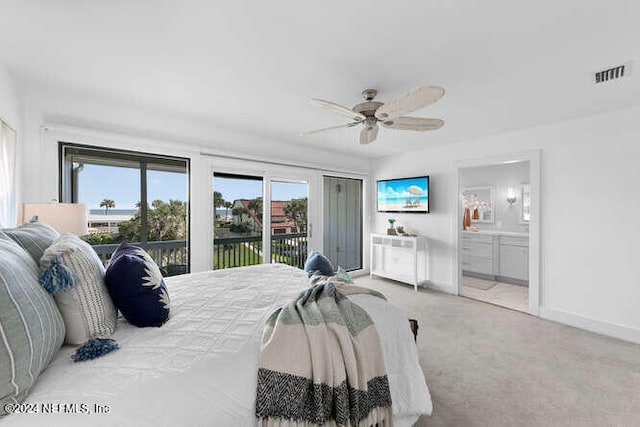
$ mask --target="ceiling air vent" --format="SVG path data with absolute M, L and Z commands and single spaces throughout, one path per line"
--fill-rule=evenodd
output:
M 616 80 L 629 75 L 631 71 L 631 62 L 619 65 L 599 71 L 594 72 L 594 83 L 598 84 L 614 80 Z

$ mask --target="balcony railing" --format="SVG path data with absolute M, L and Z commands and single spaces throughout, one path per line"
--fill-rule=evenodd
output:
M 278 234 L 271 236 L 271 261 L 288 264 L 302 269 L 307 257 L 307 236 L 306 231 L 302 233 Z
M 263 263 L 263 244 L 261 236 L 243 236 L 245 237 L 217 238 L 214 241 L 214 269 L 219 269 L 252 265 Z M 272 235 L 271 240 L 271 262 L 276 262 L 288 264 L 299 268 L 303 268 L 307 253 L 307 237 L 306 233 L 292 233 L 288 234 L 280 234 Z
M 160 241 L 148 242 L 144 245 L 139 242 L 132 242 L 133 245 L 144 248 L 147 252 L 154 260 L 161 270 L 164 276 L 170 276 L 180 274 L 188 273 L 188 252 L 185 240 L 171 240 L 169 241 Z M 102 244 L 92 246 L 105 266 L 106 267 L 112 255 L 120 244 Z
M 245 237 L 219 238 L 214 239 L 214 269 L 218 269 L 245 266 L 263 263 L 263 245 L 261 236 L 243 236 Z M 158 265 L 165 276 L 169 276 L 188 273 L 188 252 L 185 240 L 147 242 L 146 246 L 138 242 L 131 243 L 144 248 Z M 273 235 L 271 239 L 271 262 L 285 263 L 302 269 L 307 256 L 307 238 L 306 233 L 292 233 L 288 234 Z M 105 267 L 119 244 L 92 245 Z

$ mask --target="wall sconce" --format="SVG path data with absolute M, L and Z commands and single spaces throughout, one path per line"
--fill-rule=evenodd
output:
M 517 198 L 515 194 L 515 191 L 513 187 L 508 187 L 507 196 L 507 202 L 511 205 L 512 205 L 516 202 Z

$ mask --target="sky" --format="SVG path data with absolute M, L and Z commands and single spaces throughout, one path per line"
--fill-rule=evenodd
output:
M 428 192 L 428 184 L 425 178 L 421 177 L 422 178 L 414 178 L 383 181 L 378 181 L 378 200 L 418 197 L 426 199 Z
M 135 209 L 140 199 L 140 169 L 86 164 L 80 173 L 78 201 L 87 205 L 91 209 L 100 209 L 100 202 L 104 199 L 112 199 L 115 203 L 115 209 Z M 158 199 L 165 201 L 171 199 L 184 201 L 187 197 L 188 189 L 188 182 L 186 174 L 171 172 L 148 170 L 147 175 L 148 202 Z M 262 197 L 262 180 L 254 180 L 234 179 L 215 177 L 214 182 L 215 190 L 222 193 L 224 199 L 231 202 L 236 199 L 244 198 L 248 199 Z M 297 198 L 308 197 L 308 187 L 307 183 L 272 182 L 272 200 L 286 200 Z
M 112 199 L 115 203 L 115 209 L 135 209 L 137 204 L 140 200 L 140 169 L 86 164 L 80 173 L 78 201 L 85 204 L 91 209 L 99 209 L 100 202 L 104 199 Z M 158 199 L 165 201 L 171 199 L 185 201 L 187 196 L 188 186 L 186 174 L 171 172 L 148 170 L 147 175 L 147 193 L 149 202 Z
M 263 197 L 262 191 L 263 181 L 261 180 L 238 179 L 232 178 L 214 177 L 213 183 L 215 191 L 221 192 L 224 200 L 232 202 L 237 199 L 252 199 L 258 197 Z M 272 193 L 271 200 L 288 200 L 298 198 L 308 197 L 308 184 L 295 182 L 272 182 L 271 193 Z

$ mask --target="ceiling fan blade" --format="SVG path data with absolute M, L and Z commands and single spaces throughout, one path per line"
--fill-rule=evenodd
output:
M 359 122 L 364 121 L 366 117 L 362 114 L 355 112 L 348 108 L 332 102 L 324 100 L 318 99 L 310 99 L 310 103 L 315 106 L 321 107 L 345 116 L 349 117 L 354 120 Z
M 405 115 L 438 101 L 444 95 L 445 91 L 442 87 L 436 86 L 422 86 L 410 92 L 404 97 L 397 99 L 383 105 L 375 112 L 375 116 L 381 120 L 391 119 Z
M 300 136 L 302 136 L 314 134 L 326 131 L 343 128 L 349 128 L 357 125 L 361 123 L 359 122 L 351 122 L 353 123 L 349 123 L 330 127 L 315 130 L 306 132 L 300 133 Z
M 440 119 L 410 117 L 409 117 L 398 117 L 394 119 L 388 119 L 382 122 L 383 126 L 387 128 L 403 130 L 422 131 L 426 131 L 439 129 L 444 125 L 444 121 Z
M 366 125 L 361 132 L 360 137 L 360 144 L 368 144 L 372 142 L 377 138 L 379 127 L 376 123 L 371 125 Z

